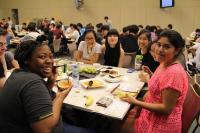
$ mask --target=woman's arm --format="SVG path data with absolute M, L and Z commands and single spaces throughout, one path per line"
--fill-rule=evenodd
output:
M 149 103 L 140 101 L 135 98 L 131 97 L 125 98 L 123 99 L 128 102 L 142 107 L 143 108 L 147 109 L 147 110 L 163 114 L 170 114 L 173 109 L 175 106 L 180 93 L 177 91 L 173 89 L 169 88 L 162 90 L 162 103 Z
M 56 126 L 59 120 L 60 116 L 61 109 L 63 102 L 63 101 L 68 94 L 70 92 L 71 88 L 68 89 L 64 91 L 60 92 L 57 93 L 56 97 L 53 102 L 53 114 L 50 116 L 39 121 L 32 124 L 31 125 L 32 128 L 35 133 L 51 133 L 53 128 Z
M 82 59 L 82 58 L 78 60 L 78 61 L 82 62 L 86 64 L 92 64 L 97 62 L 99 58 L 99 55 L 101 54 L 96 53 L 91 55 L 90 54 L 90 59 L 88 60 Z
M 13 67 L 15 68 L 19 68 L 19 64 L 18 64 L 17 60 L 13 59 L 12 62 Z
M 95 53 L 91 55 L 90 56 L 90 60 L 83 60 L 84 63 L 88 64 L 92 64 L 97 62 L 99 58 L 100 54 L 99 53 Z
M 77 52 L 76 50 L 74 57 L 75 55 L 75 60 L 79 62 L 81 62 L 83 54 L 83 52 L 78 50 Z
M 5 83 L 7 78 L 6 77 L 2 77 L 1 79 L 0 77 L 0 91 L 2 89 Z
M 103 45 L 102 43 L 101 49 L 102 53 L 105 53 L 106 48 L 104 43 Z
M 124 52 L 124 51 L 121 47 L 120 51 L 120 55 L 118 67 L 123 67 L 125 55 Z

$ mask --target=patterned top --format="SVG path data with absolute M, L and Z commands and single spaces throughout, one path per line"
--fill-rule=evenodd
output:
M 162 95 L 162 90 L 169 88 L 173 89 L 179 92 L 180 94 L 178 98 L 177 102 L 174 108 L 170 114 L 169 115 L 157 114 L 159 113 L 149 111 L 145 109 L 142 109 L 140 116 L 135 122 L 134 127 L 136 132 L 141 133 L 181 133 L 181 129 L 182 125 L 181 118 L 183 104 L 185 99 L 188 87 L 188 79 L 184 69 L 181 65 L 182 64 L 173 64 L 166 69 L 162 71 L 160 71 L 160 65 L 157 69 L 152 77 L 149 81 L 148 83 L 149 89 L 149 95 L 146 97 L 145 102 L 150 103 L 162 103 L 162 98 L 161 93 Z

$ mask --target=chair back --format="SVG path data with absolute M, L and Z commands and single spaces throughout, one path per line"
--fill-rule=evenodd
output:
M 135 64 L 135 59 L 136 53 L 134 52 L 132 53 L 125 53 L 125 57 L 123 67 L 128 68 L 134 68 Z
M 67 44 L 71 58 L 73 58 L 74 54 L 74 53 L 77 49 L 76 43 L 74 42 L 72 43 L 67 43 Z
M 193 85 L 194 85 L 195 80 L 193 76 L 190 75 L 188 71 L 186 71 L 188 78 L 189 83 Z
M 53 42 L 53 52 L 56 53 L 60 51 L 60 48 L 61 38 L 57 39 L 54 39 Z
M 102 52 L 99 56 L 98 64 L 99 63 L 102 65 L 104 65 L 105 61 L 104 58 L 104 54 Z
M 192 123 L 197 116 L 198 114 L 199 116 L 200 110 L 200 95 L 196 93 L 196 92 L 192 85 L 190 83 L 188 90 L 186 97 L 186 98 L 183 105 L 182 120 L 182 133 L 188 133 L 188 131 Z

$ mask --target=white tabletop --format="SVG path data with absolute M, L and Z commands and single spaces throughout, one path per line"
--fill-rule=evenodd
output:
M 78 109 L 83 110 L 90 112 L 94 112 L 97 113 L 110 117 L 122 120 L 126 114 L 130 107 L 130 104 L 119 99 L 113 96 L 113 94 L 111 94 L 111 92 L 119 83 L 121 88 L 128 90 L 131 89 L 131 91 L 138 92 L 140 91 L 144 84 L 144 83 L 139 80 L 138 76 L 138 72 L 136 71 L 132 73 L 127 73 L 127 69 L 123 68 L 114 68 L 114 70 L 117 70 L 119 74 L 120 74 L 124 75 L 122 80 L 118 83 L 109 83 L 105 81 L 104 80 L 105 85 L 104 87 L 93 89 L 86 89 L 81 86 L 79 82 L 79 88 L 72 88 L 72 89 L 66 98 L 65 97 L 64 103 Z M 107 107 L 107 108 L 99 106 L 95 103 L 102 97 L 104 96 L 110 98 L 113 100 L 112 104 Z M 90 106 L 86 107 L 85 104 L 85 100 L 86 100 L 84 96 L 92 96 L 94 100 L 93 104 Z M 99 75 L 96 78 L 100 80 L 103 80 L 103 77 Z

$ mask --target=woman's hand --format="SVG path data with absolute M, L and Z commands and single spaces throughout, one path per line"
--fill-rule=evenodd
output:
M 57 96 L 55 97 L 60 97 L 64 100 L 67 95 L 68 95 L 71 90 L 72 86 L 69 87 L 69 88 L 62 91 L 58 89 L 57 93 L 56 94 Z
M 144 66 L 143 64 L 142 69 L 143 71 L 147 73 L 151 76 L 153 73 L 148 66 Z
M 150 76 L 147 72 L 141 71 L 138 76 L 141 81 L 144 82 L 148 82 L 148 81 L 150 78 Z
M 132 96 L 126 95 L 128 96 L 121 99 L 131 104 L 133 104 L 137 105 L 138 100 L 134 97 Z
M 52 74 L 49 78 L 48 76 L 47 85 L 50 89 L 53 88 L 54 85 L 57 77 L 57 74 L 56 67 L 53 67 L 52 72 Z

